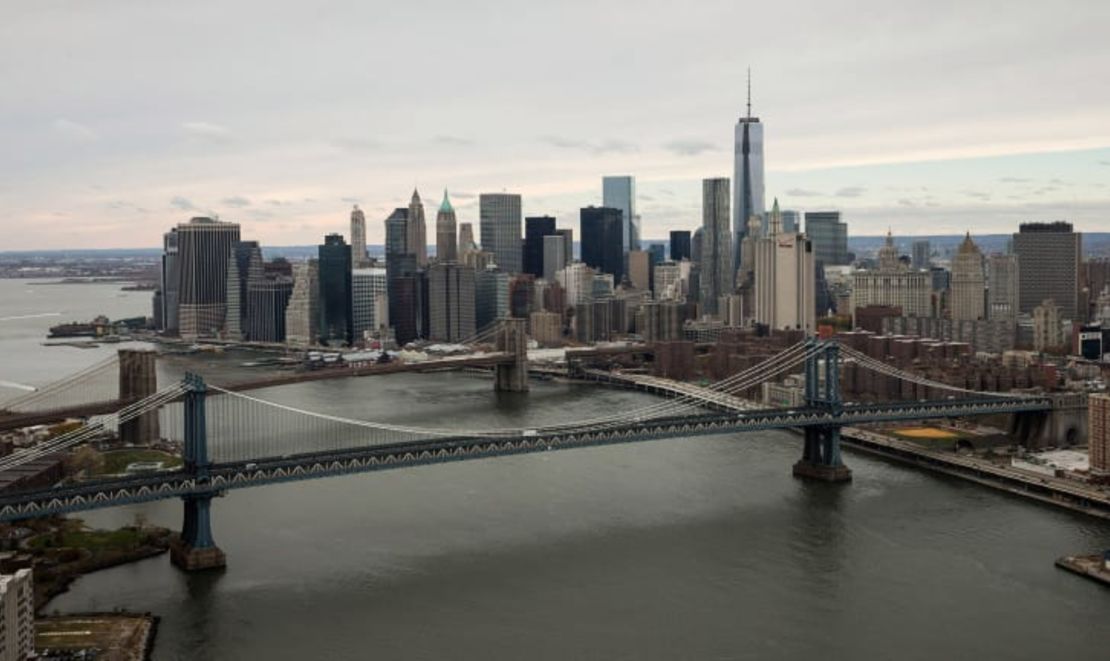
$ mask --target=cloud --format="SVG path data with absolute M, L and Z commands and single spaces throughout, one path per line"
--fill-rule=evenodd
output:
M 858 198 L 866 192 L 866 188 L 857 186 L 852 186 L 850 187 L 845 187 L 838 190 L 835 194 L 836 197 L 847 198 Z
M 456 146 L 469 146 L 474 144 L 474 141 L 466 138 L 450 135 L 442 134 L 434 137 L 433 142 L 443 145 Z
M 1006 176 L 1008 177 L 1003 177 L 998 180 L 1003 183 L 1029 183 L 1031 180 L 1027 178 L 1014 177 Z
M 227 206 L 238 208 L 249 206 L 251 203 L 249 199 L 241 196 L 231 196 L 233 197 L 222 198 L 221 203 Z
M 982 191 L 969 190 L 965 190 L 960 193 L 969 197 L 983 201 L 988 201 L 992 198 L 990 194 Z
M 786 191 L 786 197 L 821 197 L 823 194 L 817 191 L 799 188 L 793 188 Z
M 194 211 L 199 208 L 190 200 L 182 196 L 175 196 L 170 201 L 171 205 L 183 211 Z
M 639 150 L 638 145 L 619 139 L 608 139 L 600 143 L 592 143 L 582 140 L 551 135 L 543 136 L 539 139 L 558 148 L 567 149 L 575 149 L 585 151 L 597 155 L 608 153 L 631 153 Z
M 61 135 L 72 140 L 80 142 L 91 142 L 99 139 L 99 135 L 87 126 L 64 118 L 57 118 L 52 124 L 53 129 Z
M 694 156 L 707 151 L 715 151 L 720 147 L 716 144 L 708 141 L 696 139 L 677 139 L 664 144 L 663 148 L 676 154 L 682 156 Z
M 383 145 L 380 141 L 370 138 L 356 138 L 344 137 L 331 140 L 331 145 L 343 151 L 354 152 L 366 152 L 379 150 Z
M 358 198 L 352 197 L 343 197 L 339 199 L 342 202 L 352 204 L 358 204 L 362 201 Z
M 283 201 L 276 199 L 269 199 L 265 202 L 273 206 L 281 206 L 285 204 Z
M 215 142 L 225 142 L 231 139 L 232 135 L 230 129 L 220 125 L 212 123 L 200 121 L 186 122 L 181 125 L 181 129 L 191 138 Z
M 915 207 L 916 205 L 911 199 L 903 198 L 898 200 L 898 205 L 905 207 Z
M 1110 160 L 1102 160 L 1098 161 L 1099 164 L 1105 166 L 1110 166 Z

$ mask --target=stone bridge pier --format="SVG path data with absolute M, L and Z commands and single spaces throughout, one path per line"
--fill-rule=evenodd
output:
M 1010 433 L 1015 442 L 1030 450 L 1037 450 L 1049 447 L 1066 447 L 1085 444 L 1088 439 L 1087 396 L 1083 393 L 1055 393 L 1047 395 L 1053 402 L 1053 410 L 1016 413 L 1011 416 Z
M 840 447 L 841 425 L 805 426 L 804 435 L 803 457 L 793 466 L 793 476 L 802 478 L 831 482 L 843 482 L 852 480 L 851 470 L 843 464 Z M 820 351 L 811 352 L 805 362 L 805 385 L 806 405 L 811 408 L 824 409 L 836 416 L 841 414 L 843 408 L 840 390 L 838 346 L 833 342 L 823 346 Z M 817 345 L 815 340 L 811 340 L 808 348 L 812 350 Z
M 501 392 L 525 392 L 529 390 L 528 374 L 527 335 L 526 320 L 517 318 L 507 318 L 501 321 L 501 327 L 497 335 L 496 347 L 498 351 L 512 354 L 516 360 L 507 364 L 500 364 L 495 367 L 495 390 Z
M 156 360 L 157 354 L 151 350 L 120 349 L 118 353 L 119 373 L 119 399 L 125 402 L 138 401 L 157 392 Z M 122 443 L 141 445 L 149 444 L 159 440 L 160 435 L 158 411 L 154 410 L 143 414 L 119 426 L 119 437 Z

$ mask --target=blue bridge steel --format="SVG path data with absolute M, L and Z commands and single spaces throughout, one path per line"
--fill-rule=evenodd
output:
M 599 420 L 585 420 L 539 429 L 462 431 L 418 429 L 349 419 L 305 411 L 207 385 L 195 375 L 120 412 L 117 425 L 149 413 L 154 406 L 179 418 L 184 464 L 179 470 L 82 482 L 0 496 L 0 522 L 171 498 L 183 498 L 185 509 L 182 531 L 173 559 L 188 570 L 224 565 L 210 530 L 211 499 L 233 489 L 358 473 L 509 455 L 714 434 L 781 429 L 801 429 L 804 435 L 803 454 L 793 469 L 796 476 L 832 481 L 849 480 L 851 473 L 840 457 L 840 428 L 871 423 L 1043 411 L 1054 405 L 1048 397 L 965 394 L 958 398 L 872 404 L 843 404 L 839 390 L 840 347 L 836 343 L 809 340 L 716 385 L 714 392 L 740 392 L 805 363 L 805 406 L 789 409 L 722 410 L 721 399 L 712 398 L 713 411 L 706 411 L 696 397 L 682 397 Z M 57 451 L 76 446 L 102 430 L 92 425 L 53 441 L 42 451 Z M 264 431 L 264 438 L 246 439 L 264 418 L 287 436 L 283 446 L 274 431 Z

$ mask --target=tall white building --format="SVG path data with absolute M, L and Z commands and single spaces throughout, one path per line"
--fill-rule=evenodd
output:
M 751 113 L 751 92 L 749 71 L 747 109 L 746 115 L 737 120 L 734 133 L 734 177 L 732 230 L 733 240 L 731 247 L 732 257 L 731 266 L 733 273 L 741 267 L 740 242 L 747 233 L 749 220 L 753 215 L 762 217 L 765 211 L 763 136 L 763 127 L 758 117 L 753 117 Z
M 293 264 L 293 290 L 286 308 L 286 340 L 289 344 L 307 346 L 316 344 L 318 339 L 319 295 L 319 268 L 317 259 L 311 259 L 306 262 Z
M 636 199 L 635 178 L 631 176 L 605 176 L 603 180 L 603 207 L 614 208 L 622 210 L 622 240 L 623 252 L 627 253 L 631 250 L 638 250 L 640 242 L 640 218 L 636 211 Z
M 521 273 L 523 268 L 521 195 L 500 193 L 501 194 L 480 194 L 479 201 L 480 242 L 482 250 L 493 254 L 496 265 L 509 274 Z
M 352 266 L 357 269 L 367 261 L 366 236 L 366 224 L 364 212 L 355 204 L 350 217 L 350 226 Z
M 852 277 L 851 310 L 854 319 L 857 308 L 871 306 L 892 306 L 900 308 L 904 317 L 930 317 L 932 310 L 931 302 L 932 290 L 931 274 L 927 271 L 910 270 L 901 261 L 889 230 L 885 244 L 879 251 L 879 268 L 875 270 L 864 270 L 855 272 Z
M 815 256 L 810 242 L 803 234 L 783 232 L 777 199 L 771 212 L 768 234 L 765 238 L 755 239 L 755 274 L 755 321 L 766 325 L 773 330 L 800 328 L 811 333 L 815 327 Z
M 1019 264 L 1017 255 L 1011 254 L 995 254 L 990 256 L 989 263 L 988 314 L 989 319 L 1003 319 L 1016 320 L 1019 308 Z
M 701 300 L 704 312 L 709 315 L 718 315 L 718 300 L 721 296 L 733 293 L 734 286 L 732 254 L 733 250 L 732 233 L 729 226 L 729 179 L 725 178 L 703 179 L 703 211 L 700 285 L 701 289 Z
M 593 269 L 581 262 L 574 262 L 556 272 L 556 279 L 565 291 L 566 304 L 572 306 L 588 303 L 592 300 L 593 282 L 595 273 Z
M 0 661 L 20 661 L 31 658 L 34 654 L 34 610 L 33 577 L 31 569 L 23 568 L 14 573 L 0 575 Z
M 567 265 L 566 246 L 565 238 L 561 235 L 555 235 L 548 235 L 543 237 L 543 277 L 545 280 L 554 281 L 556 272 Z

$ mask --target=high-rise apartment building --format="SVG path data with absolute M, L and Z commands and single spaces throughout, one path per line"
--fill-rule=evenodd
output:
M 234 254 L 234 246 L 240 239 L 240 226 L 234 223 L 222 222 L 206 217 L 196 217 L 185 223 L 179 224 L 176 231 L 178 252 L 178 291 L 179 299 L 178 312 L 181 337 L 189 338 L 217 335 L 224 327 L 226 315 L 228 259 Z
M 351 242 L 352 264 L 353 268 L 360 268 L 368 259 L 366 244 L 366 228 L 365 213 L 355 204 L 351 212 L 350 219 L 350 230 Z
M 475 335 L 475 303 L 476 285 L 474 268 L 449 262 L 437 262 L 428 269 L 428 299 L 430 324 L 429 339 L 442 342 L 458 342 Z
M 740 268 L 740 243 L 747 232 L 749 219 L 754 215 L 762 217 L 765 211 L 763 140 L 763 127 L 758 117 L 752 117 L 751 109 L 750 77 L 749 79 L 746 115 L 739 118 L 736 124 L 734 134 L 734 179 L 732 228 L 731 235 L 732 241 L 727 252 L 730 254 L 730 269 L 733 274 Z M 706 274 L 703 268 L 703 280 Z
M 329 234 L 318 248 L 319 280 L 319 324 L 318 337 L 321 344 L 333 346 L 350 345 L 353 340 L 351 282 L 351 255 L 350 248 L 340 234 Z
M 729 197 L 729 179 L 725 178 L 703 179 L 703 194 L 702 207 L 703 211 L 700 285 L 703 308 L 708 315 L 717 315 L 719 297 L 732 293 L 734 283 L 733 240 L 730 228 Z M 759 185 L 760 205 L 762 202 L 762 170 L 760 145 Z M 751 204 L 751 196 L 746 192 L 743 197 Z M 746 185 L 750 186 L 752 177 L 748 177 Z M 745 122 L 745 131 L 751 126 Z
M 37 658 L 35 654 L 35 601 L 32 569 L 22 568 L 11 574 L 0 574 L 0 661 L 23 661 L 27 659 Z
M 543 270 L 542 277 L 547 280 L 554 281 L 556 272 L 561 269 L 567 264 L 566 253 L 566 241 L 563 236 L 556 234 L 551 234 L 542 237 L 543 241 Z
M 380 328 L 389 326 L 388 299 L 388 284 L 387 269 L 371 267 L 352 270 L 352 296 L 353 332 L 355 340 L 361 340 L 369 333 L 376 333 Z
M 670 234 L 669 256 L 671 261 L 677 262 L 684 259 L 688 260 L 692 259 L 691 244 L 691 232 L 687 230 L 672 230 Z
M 537 277 L 543 277 L 545 269 L 544 248 L 546 236 L 555 235 L 556 218 L 549 216 L 525 218 L 525 232 L 523 262 L 523 272 L 531 274 Z M 555 268 L 562 268 L 562 264 L 557 264 Z
M 920 270 L 927 270 L 931 265 L 931 245 L 928 239 L 921 239 L 919 240 L 914 240 L 912 244 L 912 253 L 911 257 L 912 268 Z
M 995 320 L 1016 320 L 1019 310 L 1019 264 L 1017 255 L 1011 254 L 994 254 L 989 257 L 988 310 L 988 318 Z
M 293 265 L 293 289 L 286 308 L 285 330 L 287 343 L 300 346 L 309 346 L 317 344 L 319 319 L 319 293 L 318 262 L 314 259 Z
M 636 210 L 636 197 L 635 178 L 631 176 L 605 176 L 603 180 L 603 208 L 620 209 L 622 214 L 621 221 L 622 225 L 621 229 L 622 253 L 639 249 L 640 237 L 639 217 Z
M 436 224 L 436 260 L 453 262 L 458 261 L 457 230 L 457 223 L 456 214 L 449 200 L 446 188 L 442 202 L 437 213 Z
M 570 306 L 577 306 L 591 301 L 593 293 L 593 284 L 595 273 L 594 269 L 581 262 L 574 262 L 556 273 L 556 279 L 564 290 L 566 304 Z
M 1078 297 L 1082 251 L 1082 235 L 1074 232 L 1071 224 L 1066 222 L 1024 223 L 1019 226 L 1019 232 L 1013 235 L 1013 252 L 1019 257 L 1019 308 L 1022 313 L 1029 313 L 1046 299 L 1053 299 L 1066 319 L 1077 319 Z
M 847 224 L 841 221 L 839 211 L 817 211 L 805 213 L 805 233 L 812 244 L 816 260 L 826 266 L 849 264 L 847 244 Z
M 522 210 L 521 196 L 516 194 L 496 193 L 494 194 L 480 194 L 479 199 L 479 211 L 480 237 L 482 250 L 491 252 L 498 267 L 511 274 L 522 272 L 523 267 L 521 237 Z
M 580 229 L 582 262 L 603 273 L 611 274 L 616 282 L 620 282 L 624 275 L 624 252 L 622 246 L 622 210 L 614 208 L 592 206 L 580 209 Z
M 1053 299 L 1046 299 L 1032 310 L 1033 332 L 1033 340 L 1034 350 L 1040 352 L 1058 349 L 1064 346 L 1065 338 L 1061 326 L 1063 310 Z
M 985 302 L 986 282 L 983 254 L 971 238 L 969 231 L 952 261 L 951 293 L 949 300 L 950 317 L 954 320 L 978 320 L 986 318 Z
M 767 237 L 755 240 L 755 298 L 755 321 L 766 325 L 772 330 L 801 329 L 811 333 L 815 328 L 815 314 L 816 310 L 815 291 L 816 280 L 814 251 L 808 239 L 804 235 L 784 232 L 776 199 L 770 215 L 769 229 Z M 739 312 L 729 321 L 731 325 L 739 325 Z
M 628 280 L 635 289 L 646 291 L 650 290 L 652 277 L 651 273 L 652 261 L 651 256 L 648 252 L 640 250 L 629 251 L 627 258 L 628 260 Z
M 565 242 L 565 262 L 563 266 L 568 265 L 575 259 L 574 248 L 573 230 L 569 228 L 556 229 L 556 233 L 564 238 Z
M 421 268 L 427 264 L 427 254 L 426 225 L 424 207 L 418 192 L 415 188 L 408 209 L 406 232 L 407 253 L 415 256 L 417 265 Z

